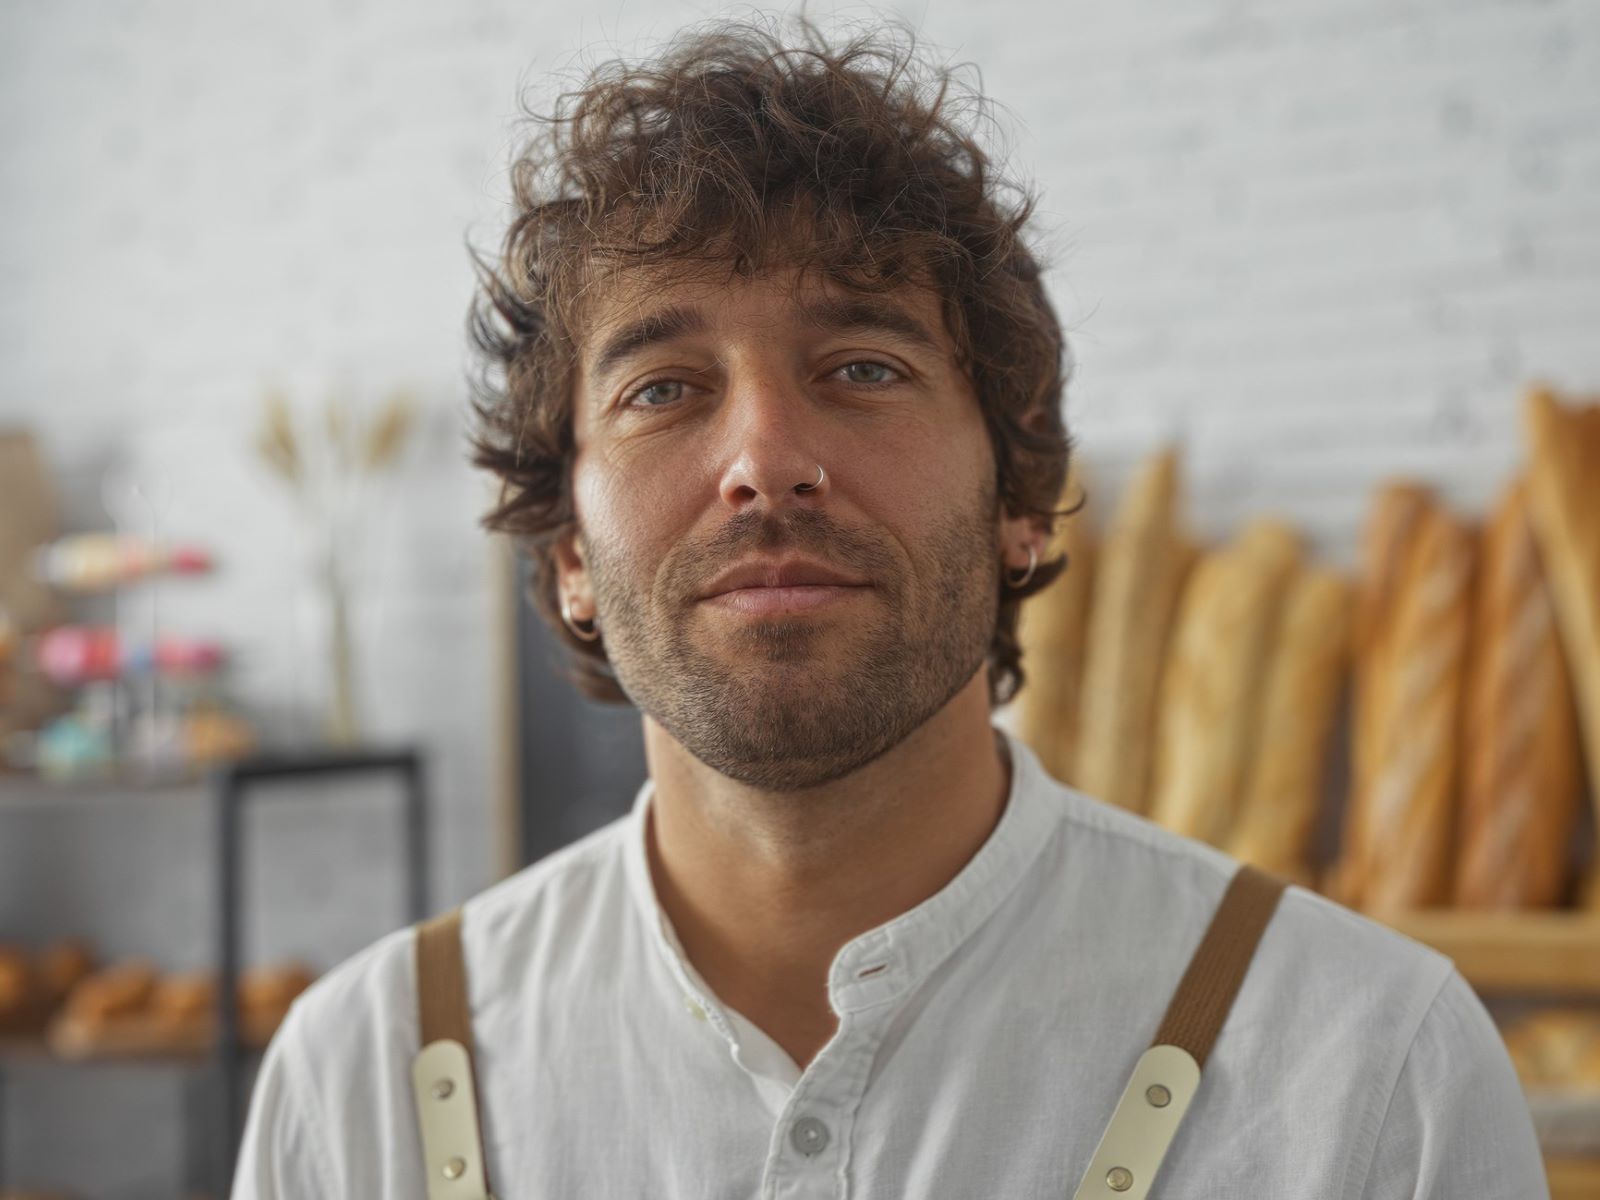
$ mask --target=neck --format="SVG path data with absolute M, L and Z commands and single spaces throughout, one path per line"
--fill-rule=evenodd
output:
M 721 1000 L 761 1027 L 804 1066 L 831 1034 L 836 1022 L 827 995 L 827 973 L 838 950 L 855 937 L 913 908 L 942 889 L 986 842 L 1006 803 L 1009 770 L 992 727 L 982 670 L 942 709 L 896 748 L 848 776 L 804 792 L 773 793 L 739 783 L 704 766 L 649 717 L 644 720 L 647 757 L 654 786 L 647 843 L 657 895 L 690 960 Z

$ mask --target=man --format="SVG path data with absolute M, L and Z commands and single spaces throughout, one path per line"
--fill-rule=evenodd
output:
M 1070 1197 L 1238 865 L 1219 852 L 1059 785 L 989 715 L 1020 684 L 1017 607 L 1064 568 L 1043 558 L 1069 453 L 1059 414 L 1064 344 L 1021 233 L 1028 206 L 993 175 L 946 77 L 888 41 L 786 48 L 761 30 L 726 27 L 679 42 L 654 63 L 601 69 L 529 148 L 515 175 L 517 213 L 474 326 L 501 382 L 483 391 L 478 459 L 506 482 L 492 525 L 515 533 L 535 562 L 534 597 L 568 642 L 584 690 L 640 708 L 650 772 L 630 815 L 467 902 L 461 916 L 467 1022 L 488 1187 L 513 1197 Z M 1173 1197 L 1527 1197 L 1546 1195 L 1531 1123 L 1502 1044 L 1480 1003 L 1447 959 L 1303 889 L 1289 888 L 1272 914 L 1152 1194 Z M 418 937 L 406 929 L 334 970 L 299 1001 L 269 1052 L 254 1098 L 235 1195 L 420 1198 L 430 1194 L 418 1114 L 456 1083 L 410 1078 L 421 1045 Z M 472 1154 L 444 1159 L 443 1178 L 472 1180 Z

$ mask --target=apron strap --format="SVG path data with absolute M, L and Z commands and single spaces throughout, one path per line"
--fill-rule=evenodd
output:
M 1151 1047 L 1141 1056 L 1075 1194 L 1073 1200 L 1143 1200 L 1155 1180 L 1164 1157 L 1199 1086 L 1201 1070 L 1230 1011 L 1263 934 L 1288 883 L 1249 864 L 1242 864 L 1234 875 L 1171 1000 Z
M 424 1156 L 428 1200 L 491 1200 L 478 1110 L 472 1030 L 461 938 L 461 911 L 458 907 L 416 926 L 415 963 L 421 1049 L 412 1063 L 413 1092 Z
M 1152 1045 L 1170 1044 L 1185 1049 L 1202 1069 L 1246 975 L 1260 939 L 1276 909 L 1287 882 L 1246 863 L 1237 870 L 1172 999 Z

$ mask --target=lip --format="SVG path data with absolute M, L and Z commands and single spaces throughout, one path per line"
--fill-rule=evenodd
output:
M 813 610 L 846 600 L 867 590 L 867 585 L 810 584 L 795 586 L 771 587 L 746 587 L 723 592 L 707 598 L 702 602 L 716 607 L 748 615 L 772 615 Z
M 747 561 L 736 565 L 717 576 L 700 596 L 700 600 L 710 600 L 740 592 L 796 593 L 786 599 L 798 603 L 807 601 L 806 593 L 836 592 L 870 586 L 865 580 L 853 577 L 826 564 L 810 560 L 790 558 L 779 560 Z M 786 598 L 774 595 L 770 600 L 778 601 Z

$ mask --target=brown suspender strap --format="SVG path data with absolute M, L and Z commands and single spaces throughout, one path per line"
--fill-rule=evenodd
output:
M 416 964 L 421 1046 L 441 1039 L 454 1039 L 471 1053 L 473 1045 L 464 963 L 460 937 L 461 913 L 458 907 L 418 925 L 416 936 Z
M 1187 1050 L 1202 1069 L 1244 979 L 1261 936 L 1274 913 L 1286 882 L 1247 864 L 1237 869 L 1172 999 L 1151 1045 L 1173 1044 Z
M 461 911 L 457 908 L 416 926 L 415 963 L 421 1049 L 412 1064 L 414 1098 L 422 1142 L 428 1200 L 487 1200 L 491 1197 L 478 1109 L 472 1028 L 461 939 Z
M 1260 940 L 1286 888 L 1286 882 L 1246 863 L 1237 869 L 1172 998 L 1154 1040 L 1138 1062 L 1074 1196 L 1074 1200 L 1144 1200 L 1199 1085 L 1200 1074 L 1242 984 Z

